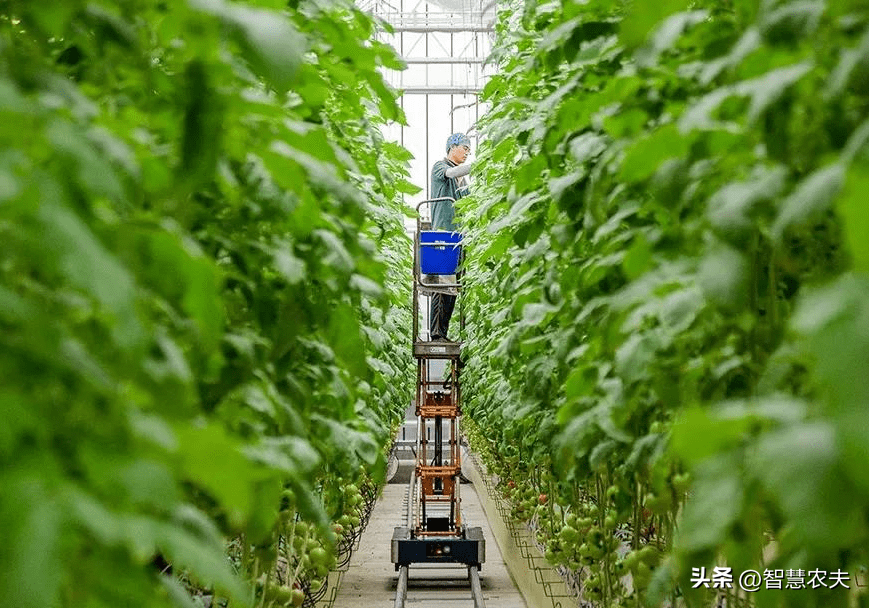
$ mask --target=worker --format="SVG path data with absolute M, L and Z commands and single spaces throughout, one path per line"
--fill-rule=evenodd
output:
M 447 156 L 433 164 L 431 175 L 431 198 L 447 197 L 457 200 L 468 194 L 468 183 L 467 176 L 470 171 L 470 164 L 464 164 L 471 150 L 470 139 L 463 133 L 454 133 L 447 138 L 446 147 Z M 430 340 L 450 340 L 447 336 L 450 319 L 454 309 L 456 296 L 444 293 L 433 293 L 431 299 L 430 322 Z M 432 203 L 432 230 L 458 231 L 454 221 L 454 209 L 452 201 L 445 200 Z

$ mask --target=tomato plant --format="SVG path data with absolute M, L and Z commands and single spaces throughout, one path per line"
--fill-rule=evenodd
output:
M 865 93 L 869 15 L 863 2 L 677 0 L 649 3 L 526 1 L 502 5 L 493 60 L 500 67 L 483 92 L 492 109 L 484 119 L 474 193 L 457 205 L 467 232 L 467 363 L 465 379 L 469 433 L 510 501 L 513 516 L 531 524 L 549 560 L 580 573 L 584 598 L 605 605 L 676 602 L 694 606 L 711 605 L 718 590 L 690 588 L 690 568 L 727 563 L 734 571 L 794 568 L 857 571 L 866 560 L 868 494 L 861 464 L 869 451 L 863 427 L 869 340 L 865 323 L 869 290 L 865 213 L 858 212 L 861 184 L 866 184 L 869 105 Z M 845 606 L 853 599 L 846 593 L 812 589 L 759 592 L 758 606 Z M 542 510 L 530 499 L 543 493 L 550 497 Z
M 300 579 L 285 576 L 288 561 L 310 590 L 334 562 L 337 537 L 330 524 L 347 516 L 341 531 L 358 528 L 365 514 L 359 488 L 374 488 L 385 471 L 384 449 L 409 397 L 409 242 L 404 233 L 402 194 L 416 191 L 407 181 L 407 151 L 382 139 L 378 125 L 404 117 L 376 67 L 398 62 L 393 50 L 368 43 L 375 23 L 349 2 L 314 3 L 138 0 L 4 3 L 0 15 L 0 203 L 0 317 L 1 331 L 0 529 L 0 596 L 14 606 L 184 605 L 189 591 L 213 593 L 243 607 L 274 593 L 274 598 L 299 604 Z M 288 546 L 297 550 L 279 564 Z

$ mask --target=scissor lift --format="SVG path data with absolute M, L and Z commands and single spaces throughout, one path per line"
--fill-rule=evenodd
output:
M 462 518 L 460 488 L 461 466 L 460 431 L 461 407 L 460 372 L 460 343 L 451 341 L 430 341 L 420 339 L 419 312 L 420 296 L 438 293 L 457 295 L 461 289 L 461 272 L 457 269 L 461 248 L 460 236 L 455 233 L 429 231 L 429 223 L 423 220 L 423 209 L 438 200 L 454 199 L 426 199 L 416 207 L 419 212 L 414 242 L 413 321 L 413 354 L 417 361 L 417 384 L 415 396 L 417 423 L 416 465 L 409 492 L 409 506 L 406 525 L 395 528 L 392 544 L 392 560 L 397 570 L 402 569 L 400 579 L 407 579 L 407 567 L 413 563 L 457 563 L 467 565 L 473 589 L 479 589 L 478 571 L 485 558 L 485 544 L 481 528 L 465 526 Z M 444 362 L 448 367 L 448 377 L 434 378 L 432 371 L 435 362 Z M 459 323 L 464 324 L 460 313 Z

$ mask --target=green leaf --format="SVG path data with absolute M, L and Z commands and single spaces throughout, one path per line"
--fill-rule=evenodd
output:
M 596 369 L 583 366 L 577 366 L 570 374 L 565 381 L 564 386 L 565 397 L 569 400 L 578 397 L 589 394 L 593 388 L 598 375 Z
M 399 192 L 405 194 L 412 195 L 416 194 L 422 191 L 422 188 L 404 179 L 399 179 L 392 183 Z
M 866 322 L 869 312 L 869 278 L 862 274 L 845 273 L 826 285 L 806 290 L 796 307 L 791 322 L 793 328 L 808 339 L 806 345 L 813 360 L 813 372 L 831 399 L 828 407 L 835 412 L 847 412 L 862 411 L 862 404 L 869 400 L 869 387 L 862 379 L 866 372 L 866 362 L 869 358 L 869 326 Z
M 685 31 L 692 26 L 702 22 L 708 18 L 709 14 L 707 10 L 696 10 L 673 14 L 666 18 L 662 24 L 657 28 L 648 45 L 638 51 L 639 64 L 648 66 L 654 64 L 662 53 L 672 48 Z
M 843 165 L 836 163 L 817 170 L 800 182 L 791 194 L 786 198 L 772 227 L 772 231 L 777 240 L 781 240 L 785 230 L 792 226 L 801 224 L 829 209 L 839 193 L 845 181 L 846 169 Z
M 698 282 L 705 296 L 718 305 L 727 308 L 738 308 L 747 302 L 747 285 L 749 269 L 748 261 L 741 251 L 722 243 L 716 243 L 704 257 L 701 261 L 698 271 Z
M 183 568 L 189 569 L 198 583 L 206 587 L 215 587 L 218 592 L 226 593 L 232 598 L 233 604 L 246 607 L 251 605 L 251 592 L 247 587 L 236 575 L 220 544 L 209 542 L 176 526 L 163 524 L 156 527 L 159 545 L 171 561 Z
M 50 474 L 47 469 L 28 467 L 10 475 L 8 470 L 0 479 L 3 489 L 0 499 L 0 525 L 3 529 L 4 549 L 0 553 L 0 592 L 6 605 L 24 608 L 41 608 L 58 605 L 60 588 L 65 570 L 63 566 L 63 532 L 66 522 L 65 506 L 58 501 L 56 494 L 49 489 L 46 474 Z
M 769 167 L 759 167 L 754 170 L 752 176 L 747 180 L 728 183 L 715 193 L 709 200 L 707 215 L 713 226 L 724 235 L 738 238 L 753 227 L 754 210 L 761 202 L 774 200 L 784 189 L 787 182 L 787 171 L 783 166 Z
M 273 469 L 282 471 L 290 476 L 309 476 L 321 463 L 320 457 L 307 440 L 300 437 L 284 436 L 286 437 L 265 437 L 258 444 L 244 447 L 243 451 L 251 460 L 265 465 Z
M 211 182 L 220 157 L 223 113 L 223 105 L 220 95 L 209 79 L 209 73 L 203 61 L 194 60 L 187 67 L 185 74 L 187 85 L 187 97 L 184 115 L 184 132 L 181 147 L 181 162 L 179 170 L 184 180 L 189 182 L 193 187 L 200 187 Z
M 289 284 L 294 285 L 301 283 L 307 277 L 306 267 L 304 261 L 295 256 L 291 245 L 289 243 L 276 247 L 273 252 L 275 267 L 282 276 L 286 279 Z
M 665 160 L 684 157 L 687 153 L 689 144 L 685 136 L 681 134 L 675 125 L 670 124 L 660 128 L 649 135 L 638 140 L 627 149 L 619 174 L 619 178 L 627 182 L 638 182 L 649 178 Z
M 251 65 L 278 90 L 285 91 L 293 86 L 307 46 L 305 38 L 287 18 L 276 12 L 229 3 L 224 0 L 190 0 L 191 5 L 197 9 L 218 17 L 230 27 Z
M 762 42 L 762 38 L 759 30 L 754 27 L 750 27 L 743 34 L 733 47 L 729 53 L 721 58 L 710 61 L 704 63 L 700 76 L 700 82 L 705 85 L 709 84 L 719 76 L 724 71 L 739 65 L 747 57 L 761 46 Z
M 135 311 L 134 282 L 126 268 L 99 241 L 87 225 L 75 214 L 63 206 L 45 202 L 38 210 L 40 220 L 45 230 L 46 238 L 46 251 L 53 256 L 59 270 L 70 283 L 90 294 L 104 307 L 118 344 L 128 347 L 136 346 L 143 338 L 140 322 Z
M 634 382 L 648 376 L 657 350 L 657 338 L 649 333 L 645 334 L 635 333 L 627 338 L 618 348 L 615 355 L 616 368 L 621 376 L 628 382 Z
M 508 233 L 503 233 L 489 243 L 485 250 L 484 250 L 478 254 L 477 258 L 481 264 L 482 263 L 493 258 L 497 259 L 501 259 L 505 252 L 511 245 L 513 241 L 512 235 Z
M 825 98 L 831 99 L 842 94 L 854 77 L 855 71 L 858 75 L 861 73 L 860 66 L 865 64 L 869 57 L 869 30 L 867 30 L 855 48 L 845 49 L 841 52 L 838 63 L 829 78 L 829 84 L 825 91 Z
M 628 250 L 622 262 L 622 266 L 627 277 L 632 280 L 637 278 L 643 274 L 651 267 L 652 261 L 652 249 L 644 235 L 641 232 L 634 240 L 631 246 Z
M 159 288 L 166 297 L 179 301 L 184 312 L 188 314 L 195 324 L 205 345 L 209 348 L 215 347 L 220 339 L 223 326 L 224 316 L 220 299 L 220 276 L 214 262 L 203 254 L 193 242 L 184 238 L 177 226 L 167 225 L 165 230 L 143 232 L 148 250 L 150 266 L 145 277 L 154 287 Z M 166 272 L 167 267 L 173 269 L 171 273 Z
M 164 587 L 174 605 L 178 608 L 200 608 L 202 605 L 194 601 L 187 590 L 182 583 L 171 576 L 166 575 L 159 578 L 160 582 Z
M 105 41 L 110 41 L 119 45 L 129 47 L 135 47 L 138 41 L 133 27 L 119 15 L 108 11 L 101 6 L 94 4 L 88 4 L 84 11 L 86 18 L 90 21 L 92 26 L 100 32 L 101 38 Z
M 74 174 L 79 182 L 93 194 L 115 200 L 124 198 L 124 189 L 118 174 L 107 158 L 88 141 L 85 131 L 66 121 L 55 120 L 47 127 L 45 135 L 57 154 L 66 157 L 75 169 Z M 54 198 L 55 193 L 47 192 L 48 197 Z
M 692 498 L 686 503 L 680 519 L 677 545 L 682 551 L 695 552 L 713 549 L 725 541 L 730 535 L 730 529 L 737 522 L 742 511 L 744 492 L 739 474 L 739 465 L 737 459 L 727 454 L 720 454 L 696 466 L 694 470 L 695 480 L 692 487 Z M 697 441 L 702 441 L 703 437 L 698 437 Z
M 180 445 L 178 456 L 186 478 L 189 482 L 206 490 L 214 497 L 225 510 L 233 526 L 241 526 L 246 520 L 252 507 L 252 481 L 268 474 L 268 471 L 257 472 L 255 468 L 242 452 L 237 441 L 231 438 L 217 423 L 201 427 L 187 427 L 175 429 Z
M 671 443 L 674 452 L 690 464 L 696 464 L 738 445 L 751 427 L 752 421 L 745 417 L 719 417 L 703 408 L 695 406 L 685 410 L 673 425 Z
M 771 5 L 761 14 L 760 25 L 766 37 L 775 41 L 792 40 L 801 40 L 814 34 L 825 11 L 827 3 L 822 0 L 803 0 L 790 2 L 777 6 Z
M 15 84 L 7 79 L 2 79 L 0 82 L 0 111 L 5 113 L 25 115 L 32 111 L 32 106 L 28 103 L 27 99 L 15 85 Z
M 689 330 L 705 304 L 700 290 L 692 283 L 682 288 L 676 289 L 662 297 L 658 315 L 662 325 L 678 335 Z
M 355 269 L 355 263 L 353 257 L 348 251 L 344 243 L 336 234 L 328 230 L 320 229 L 313 232 L 322 242 L 326 249 L 325 262 L 331 266 L 342 272 L 349 273 Z
M 607 134 L 616 139 L 634 136 L 641 132 L 649 117 L 645 111 L 635 108 L 620 111 L 614 115 L 606 117 L 603 122 L 603 127 Z
M 682 116 L 679 121 L 680 129 L 685 132 L 696 130 L 723 129 L 728 130 L 739 128 L 734 125 L 722 124 L 713 117 L 713 113 L 721 106 L 723 102 L 733 96 L 751 97 L 747 116 L 749 121 L 754 122 L 791 87 L 812 70 L 813 64 L 808 61 L 772 70 L 759 77 L 716 89 L 692 105 Z
M 853 494 L 853 490 L 839 466 L 839 455 L 834 428 L 823 422 L 813 422 L 799 425 L 770 434 L 761 438 L 751 461 L 752 470 L 777 500 L 794 526 L 793 532 L 811 549 L 820 549 L 826 546 L 847 544 L 858 535 L 865 533 L 865 522 L 860 505 L 841 498 Z
M 837 203 L 837 209 L 843 220 L 845 240 L 850 250 L 855 270 L 869 273 L 869 216 L 866 212 L 866 192 L 869 192 L 869 170 L 865 165 L 861 164 L 852 167 L 848 172 L 842 193 Z
M 607 137 L 590 132 L 586 132 L 572 139 L 569 145 L 571 155 L 576 162 L 580 163 L 584 163 L 600 155 L 607 148 Z
M 152 414 L 148 414 L 137 411 L 136 409 L 131 408 L 128 414 L 130 429 L 135 436 L 163 449 L 170 451 L 174 451 L 177 447 L 177 438 L 170 424 L 162 417 Z
M 132 504 L 165 508 L 175 504 L 179 497 L 172 471 L 163 463 L 156 460 L 141 458 L 136 458 L 122 466 L 116 466 L 110 467 L 115 470 L 115 480 L 122 489 L 127 498 Z
M 582 172 L 576 171 L 559 177 L 553 178 L 549 180 L 549 188 L 551 196 L 553 200 L 560 201 L 564 199 L 566 194 L 570 192 L 572 187 L 581 181 L 585 177 Z
M 621 24 L 620 37 L 624 44 L 629 47 L 639 46 L 645 39 L 654 26 L 666 17 L 683 9 L 689 5 L 689 0 L 662 0 L 658 2 L 636 2 L 631 5 L 627 15 Z
M 361 378 L 367 377 L 369 371 L 366 364 L 364 344 L 361 337 L 358 317 L 350 306 L 346 304 L 339 304 L 329 313 L 328 328 L 329 343 L 336 354 L 350 372 Z
M 3 202 L 12 199 L 20 194 L 21 188 L 19 181 L 12 172 L 0 167 L 0 202 Z
M 736 86 L 736 92 L 740 95 L 751 95 L 751 101 L 748 113 L 749 120 L 754 121 L 760 118 L 761 114 L 773 103 L 779 99 L 787 89 L 803 78 L 814 66 L 809 62 L 804 62 L 774 70 L 754 80 L 743 82 Z
M 528 303 L 522 309 L 522 313 L 523 323 L 529 326 L 534 327 L 540 325 L 555 308 L 551 305 L 546 303 Z
M 70 518 L 91 534 L 96 542 L 109 546 L 120 544 L 124 541 L 124 518 L 111 511 L 94 496 L 76 487 L 67 488 L 65 499 L 68 505 L 68 514 Z M 143 563 L 152 558 L 155 548 L 155 540 L 151 537 L 141 537 L 135 545 L 127 547 L 130 551 L 134 560 L 139 563 Z

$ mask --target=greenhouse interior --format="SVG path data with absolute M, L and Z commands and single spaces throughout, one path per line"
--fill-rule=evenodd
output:
M 0 607 L 30 608 L 869 608 L 869 3 L 857 0 L 7 0 L 0 2 L 0 341 Z

